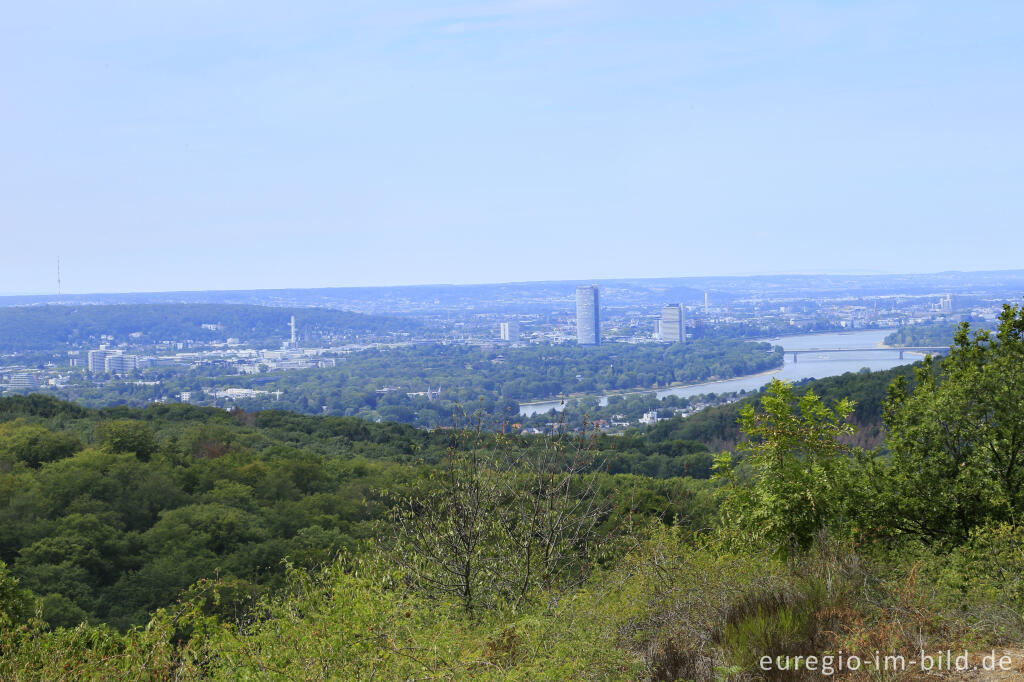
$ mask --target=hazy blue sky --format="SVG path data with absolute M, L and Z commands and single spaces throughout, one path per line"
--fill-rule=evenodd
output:
M 62 256 L 65 292 L 294 287 L 825 271 L 903 272 L 1024 268 L 1024 2 L 685 1 L 616 2 L 559 0 L 302 2 L 34 2 L 7 5 L 0 26 L 0 160 L 0 293 L 53 292 L 56 255 Z

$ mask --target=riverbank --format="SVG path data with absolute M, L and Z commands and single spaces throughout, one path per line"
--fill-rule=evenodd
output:
M 689 384 L 682 382 L 675 382 L 669 385 L 645 390 L 639 390 L 632 388 L 602 393 L 598 399 L 603 403 L 610 397 L 629 395 L 643 395 L 649 393 L 659 394 L 668 391 L 706 387 L 747 379 L 755 379 L 772 374 L 777 374 L 784 369 L 784 365 L 773 369 L 753 374 L 744 374 L 737 377 L 730 377 L 726 379 L 715 379 L 711 381 L 704 381 L 694 384 Z M 593 393 L 572 393 L 563 397 L 519 403 L 519 413 L 523 415 L 523 411 L 530 410 L 530 416 L 547 412 L 553 408 L 560 407 L 563 402 L 586 397 L 593 397 Z M 539 406 L 552 406 L 545 410 L 533 410 Z M 711 393 L 716 391 L 707 391 Z
M 706 386 L 712 386 L 744 379 L 751 379 L 777 373 L 783 370 L 784 364 L 778 367 L 752 374 L 724 378 L 695 383 L 675 382 L 667 386 L 647 389 L 626 389 L 604 392 L 600 397 L 603 401 L 611 397 L 649 394 L 678 389 L 696 388 Z M 520 403 L 520 409 L 565 402 L 571 400 L 594 396 L 590 393 L 574 393 L 563 397 L 546 399 Z

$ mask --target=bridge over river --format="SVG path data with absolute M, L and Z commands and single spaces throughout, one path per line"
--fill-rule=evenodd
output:
M 898 351 L 900 360 L 904 359 L 904 352 L 939 354 L 948 352 L 948 346 L 928 346 L 906 347 L 884 347 L 876 346 L 872 347 L 853 348 L 849 347 L 837 348 L 812 348 L 793 350 L 784 350 L 787 355 L 791 354 L 793 358 L 793 362 L 797 362 L 797 356 L 800 354 L 821 354 L 844 353 L 879 352 L 885 351 L 889 352 Z

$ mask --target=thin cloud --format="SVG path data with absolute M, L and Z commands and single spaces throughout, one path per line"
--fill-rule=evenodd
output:
M 506 0 L 501 2 L 475 3 L 456 4 L 378 14 L 375 19 L 393 27 L 412 28 L 433 26 L 444 32 L 451 33 L 461 33 L 484 29 L 501 28 L 514 21 L 535 16 L 549 14 L 591 6 L 596 3 L 580 0 Z

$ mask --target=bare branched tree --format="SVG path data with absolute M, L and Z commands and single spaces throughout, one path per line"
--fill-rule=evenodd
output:
M 553 436 L 530 440 L 488 432 L 479 418 L 472 429 L 455 429 L 443 463 L 425 479 L 421 487 L 399 501 L 393 513 L 396 535 L 391 551 L 394 560 L 406 570 L 408 577 L 429 596 L 455 598 L 467 612 L 499 603 L 515 606 L 535 596 L 575 586 L 586 578 L 599 552 L 618 529 L 605 530 L 611 506 L 610 496 L 599 491 L 601 469 L 592 433 L 567 433 L 563 427 Z
M 509 599 L 517 603 L 527 598 L 536 590 L 547 591 L 574 586 L 585 578 L 594 561 L 596 553 L 606 540 L 600 528 L 611 510 L 611 501 L 599 494 L 600 461 L 593 445 L 593 435 L 587 433 L 585 424 L 582 434 L 568 434 L 563 428 L 554 436 L 528 442 L 500 439 L 496 451 L 495 463 L 502 475 L 498 479 L 501 486 L 501 504 L 496 511 L 504 538 L 515 559 L 506 571 L 504 589 Z

